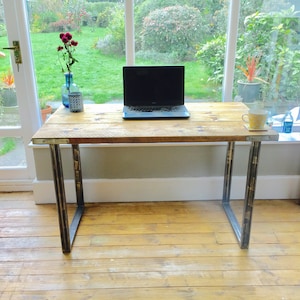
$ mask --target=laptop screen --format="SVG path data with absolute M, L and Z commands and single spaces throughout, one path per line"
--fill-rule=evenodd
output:
M 124 106 L 163 106 L 184 105 L 184 66 L 124 66 L 123 71 Z

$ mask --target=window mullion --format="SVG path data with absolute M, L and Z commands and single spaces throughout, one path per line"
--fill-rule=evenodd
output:
M 125 37 L 126 57 L 126 64 L 130 66 L 135 64 L 135 48 L 134 27 L 134 1 L 132 0 L 126 0 L 125 3 Z
M 235 62 L 236 48 L 238 32 L 239 16 L 240 4 L 240 0 L 230 0 L 229 13 L 227 31 L 227 40 L 225 58 L 224 71 L 223 88 L 222 97 L 223 102 L 227 102 L 232 101 L 232 96 L 234 76 Z

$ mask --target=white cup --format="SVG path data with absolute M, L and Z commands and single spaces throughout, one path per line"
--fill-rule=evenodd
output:
M 264 129 L 266 122 L 268 114 L 269 113 L 265 110 L 259 109 L 250 109 L 247 114 L 243 114 L 242 117 L 242 118 L 244 122 L 249 124 L 249 129 L 260 130 Z

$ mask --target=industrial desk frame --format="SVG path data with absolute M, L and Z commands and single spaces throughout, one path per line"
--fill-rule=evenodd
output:
M 54 138 L 35 136 L 32 139 L 34 144 L 48 144 L 50 149 L 57 206 L 62 248 L 63 253 L 70 253 L 81 219 L 83 215 L 85 206 L 83 192 L 82 173 L 79 142 L 75 144 L 76 138 Z M 230 196 L 232 176 L 235 141 L 228 141 L 226 156 L 223 190 L 222 205 L 235 234 L 241 249 L 247 249 L 249 245 L 252 217 L 253 205 L 255 194 L 259 156 L 261 145 L 261 140 L 268 140 L 263 139 L 261 135 L 252 134 L 252 138 L 250 147 L 248 165 L 242 222 L 241 227 L 230 205 Z M 77 203 L 77 207 L 72 221 L 70 227 L 68 221 L 67 206 L 64 181 L 60 144 L 72 144 L 74 174 Z M 273 132 L 269 134 L 270 140 L 277 140 L 279 135 Z M 188 109 L 193 113 L 193 107 Z

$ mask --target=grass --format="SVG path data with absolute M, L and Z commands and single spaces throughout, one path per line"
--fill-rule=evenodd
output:
M 15 138 L 6 137 L 1 139 L 0 140 L 0 156 L 2 156 L 14 149 L 15 149 L 16 145 Z
M 122 99 L 123 90 L 122 85 L 122 67 L 126 64 L 125 57 L 121 57 L 110 55 L 103 55 L 95 47 L 98 39 L 104 37 L 106 33 L 106 29 L 83 27 L 81 33 L 73 32 L 73 38 L 79 42 L 75 55 L 79 62 L 75 64 L 72 69 L 75 83 L 80 87 L 85 99 L 89 99 L 99 103 L 103 103 L 115 99 Z M 64 76 L 57 58 L 57 46 L 61 43 L 58 37 L 59 33 L 32 33 L 31 38 L 34 57 L 35 69 L 39 98 L 53 101 L 61 99 L 61 87 L 64 82 Z M 219 88 L 207 82 L 208 76 L 207 70 L 196 61 L 183 63 L 186 69 L 185 84 L 186 97 L 197 99 L 220 99 L 220 92 Z M 8 54 L 0 66 L 0 72 L 7 71 L 9 64 Z M 153 64 L 153 62 L 139 60 L 139 64 Z M 6 38 L 0 37 L 0 43 L 4 46 Z

